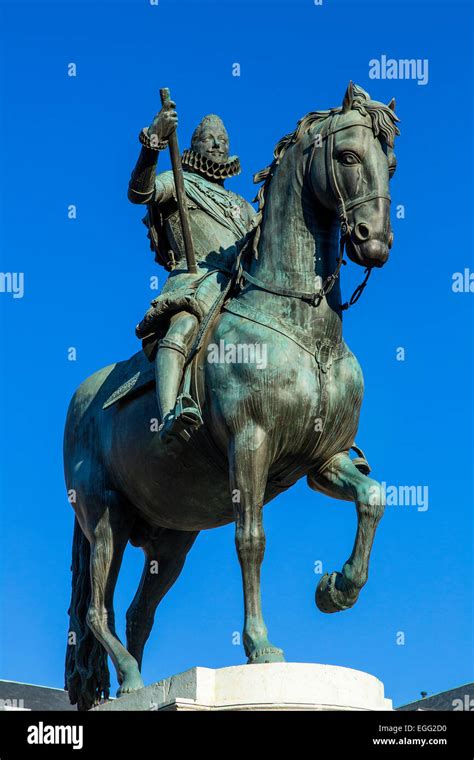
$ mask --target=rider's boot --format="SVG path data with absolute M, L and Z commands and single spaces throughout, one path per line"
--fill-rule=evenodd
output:
M 174 316 L 166 336 L 159 342 L 155 362 L 157 400 L 161 422 L 159 430 L 159 437 L 163 442 L 168 443 L 177 438 L 188 440 L 190 432 L 200 426 L 203 422 L 200 409 L 189 395 L 183 394 L 177 399 L 185 362 L 193 340 L 197 332 L 198 322 L 196 316 L 186 313 L 181 313 Z

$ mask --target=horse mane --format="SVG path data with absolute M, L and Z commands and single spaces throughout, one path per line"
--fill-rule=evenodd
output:
M 258 244 L 260 237 L 260 230 L 265 202 L 265 197 L 275 170 L 280 163 L 289 147 L 300 140 L 312 126 L 342 111 L 341 107 L 326 110 L 309 112 L 297 122 L 295 130 L 282 137 L 275 146 L 273 153 L 273 160 L 269 165 L 255 174 L 253 180 L 255 184 L 263 183 L 253 202 L 258 202 L 258 210 L 255 218 L 254 227 L 245 239 L 245 250 L 251 250 L 254 258 L 258 259 Z M 392 109 L 381 102 L 372 100 L 367 92 L 362 88 L 354 84 L 352 88 L 353 98 L 351 109 L 356 110 L 363 116 L 370 116 L 374 135 L 383 139 L 389 147 L 393 147 L 395 137 L 401 133 L 396 123 L 400 121 Z

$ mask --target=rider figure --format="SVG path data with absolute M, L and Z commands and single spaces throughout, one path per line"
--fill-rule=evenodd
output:
M 169 100 L 165 103 L 148 128 L 144 128 L 140 134 L 142 149 L 129 183 L 128 197 L 133 204 L 147 204 L 148 212 L 144 220 L 149 230 L 150 246 L 155 252 L 155 260 L 171 273 L 159 296 L 151 302 L 151 307 L 136 329 L 137 336 L 143 339 L 143 347 L 149 358 L 155 362 L 157 400 L 161 422 L 159 434 L 162 441 L 168 442 L 173 438 L 198 427 L 203 422 L 199 408 L 189 396 L 182 396 L 176 404 L 187 357 L 197 335 L 200 322 L 218 300 L 228 282 L 237 253 L 237 244 L 251 228 L 255 210 L 244 198 L 224 188 L 224 180 L 240 173 L 240 162 L 237 156 L 229 157 L 229 137 L 221 119 L 213 114 L 204 117 L 192 135 L 191 148 L 183 152 L 182 159 L 184 181 L 198 272 L 194 274 L 187 272 L 186 261 L 173 176 L 171 170 L 156 174 L 158 153 L 167 147 L 169 137 L 177 127 L 175 103 Z

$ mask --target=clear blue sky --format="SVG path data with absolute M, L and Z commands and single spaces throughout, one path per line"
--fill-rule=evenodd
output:
M 429 509 L 389 506 L 376 538 L 369 582 L 354 610 L 326 617 L 315 608 L 315 561 L 321 560 L 325 571 L 339 570 L 351 551 L 356 523 L 354 506 L 316 495 L 302 482 L 266 509 L 267 550 L 263 570 L 264 611 L 273 643 L 284 648 L 288 660 L 341 664 L 373 673 L 385 682 L 387 694 L 398 704 L 473 680 L 472 510 L 472 293 L 452 293 L 452 274 L 472 267 L 472 9 L 467 2 L 354 2 L 298 0 L 214 3 L 140 0 L 135 2 L 5 2 L 1 3 L 0 62 L 0 272 L 25 272 L 24 298 L 0 292 L 1 366 L 0 678 L 62 686 L 70 581 L 69 572 L 73 518 L 62 480 L 62 433 L 68 401 L 78 384 L 95 370 L 138 350 L 133 328 L 151 300 L 149 278 L 159 272 L 149 250 L 140 210 L 126 200 L 127 183 L 140 148 L 136 135 L 158 110 L 160 86 L 169 86 L 179 108 L 179 143 L 186 148 L 197 121 L 208 112 L 220 113 L 229 128 L 232 151 L 240 155 L 244 172 L 227 186 L 252 199 L 252 173 L 269 163 L 274 144 L 305 112 L 339 105 L 350 78 L 386 102 L 395 95 L 402 131 L 396 149 L 400 166 L 392 185 L 393 203 L 405 205 L 405 220 L 393 218 L 395 243 L 389 264 L 373 276 L 364 297 L 345 319 L 344 335 L 364 370 L 366 389 L 358 439 L 378 479 L 390 485 L 429 486 Z M 242 598 L 240 574 L 231 526 L 200 535 L 179 581 L 162 604 L 145 654 L 144 679 L 148 683 L 197 665 L 219 667 L 244 662 L 243 648 L 232 645 L 232 633 L 242 629 Z M 369 60 L 381 57 L 429 59 L 429 82 L 424 86 L 412 80 L 369 80 Z M 123 633 L 125 611 L 135 591 L 143 563 L 140 550 L 128 548 L 116 594 L 117 629 Z M 362 272 L 354 264 L 344 269 L 344 293 L 349 295 Z M 77 220 L 67 220 L 68 204 L 77 205 Z M 66 76 L 69 62 L 77 63 L 77 78 Z M 68 361 L 68 347 L 77 348 L 77 362 Z M 241 64 L 241 77 L 231 76 L 234 62 Z M 395 360 L 398 347 L 405 348 L 405 362 Z M 396 645 L 397 632 L 405 633 L 405 645 Z

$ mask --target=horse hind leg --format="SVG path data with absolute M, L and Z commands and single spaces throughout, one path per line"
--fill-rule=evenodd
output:
M 347 609 L 353 606 L 357 601 L 360 591 L 367 581 L 369 561 L 377 526 L 384 512 L 385 498 L 382 486 L 375 480 L 360 472 L 345 451 L 332 458 L 324 470 L 308 477 L 308 483 L 313 489 L 342 500 L 355 501 L 358 521 L 357 531 L 353 550 L 342 571 L 324 575 L 319 582 L 316 593 L 316 604 L 322 612 L 331 613 Z
M 88 536 L 91 546 L 90 566 L 91 588 L 91 600 L 86 619 L 89 627 L 108 653 L 115 667 L 120 688 L 117 696 L 144 687 L 137 662 L 120 641 L 116 633 L 113 604 L 114 592 L 125 548 L 129 539 L 134 520 L 127 503 L 120 494 L 114 491 L 106 491 L 105 502 L 101 496 L 100 516 L 94 526 L 89 526 Z
M 146 539 L 141 544 L 145 555 L 144 566 L 138 590 L 127 612 L 127 649 L 141 668 L 144 647 L 153 627 L 155 612 L 159 603 L 175 582 L 180 574 L 184 565 L 187 554 L 194 543 L 199 532 L 191 532 L 160 528 L 153 536 Z

